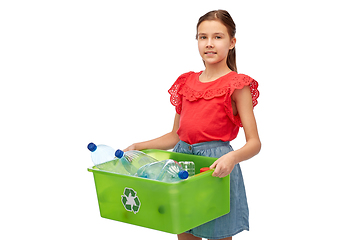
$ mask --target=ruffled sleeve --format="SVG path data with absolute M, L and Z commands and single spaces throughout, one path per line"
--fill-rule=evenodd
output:
M 170 97 L 170 101 L 173 106 L 175 106 L 176 111 L 179 115 L 181 113 L 182 105 L 182 97 L 180 93 L 181 90 L 189 76 L 195 72 L 187 72 L 189 73 L 185 73 L 178 77 L 178 78 L 172 86 L 168 91 L 171 96 Z
M 253 107 L 255 107 L 258 103 L 257 98 L 258 100 L 259 95 L 258 86 L 258 82 L 250 77 L 246 75 L 242 74 L 237 74 L 237 75 L 232 78 L 234 79 L 231 79 L 228 94 L 226 97 L 225 103 L 226 113 L 233 123 L 239 127 L 243 126 L 240 118 L 239 114 L 238 114 L 234 116 L 233 113 L 231 101 L 231 96 L 233 93 L 235 89 L 241 89 L 245 86 L 249 86 L 250 88 L 252 100 Z

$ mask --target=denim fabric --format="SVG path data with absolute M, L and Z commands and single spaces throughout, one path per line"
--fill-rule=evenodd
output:
M 187 231 L 195 236 L 210 239 L 219 239 L 232 236 L 244 230 L 249 230 L 249 213 L 245 189 L 242 173 L 239 164 L 236 164 L 230 175 L 230 211 L 229 213 L 211 221 Z M 215 141 L 201 143 L 190 145 L 185 142 L 179 141 L 173 150 L 175 152 L 191 154 L 218 158 L 233 150 L 229 142 Z

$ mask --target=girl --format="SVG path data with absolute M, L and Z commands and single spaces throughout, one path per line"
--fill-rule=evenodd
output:
M 197 32 L 198 48 L 206 69 L 198 73 L 189 72 L 180 76 L 169 90 L 171 103 L 175 106 L 176 112 L 172 131 L 158 138 L 148 141 L 133 144 L 124 150 L 159 149 L 172 149 L 177 152 L 200 155 L 219 158 L 209 168 L 214 169 L 213 176 L 222 178 L 230 174 L 230 212 L 225 215 L 186 232 L 178 235 L 179 240 L 199 239 L 203 238 L 212 239 L 231 239 L 233 235 L 245 230 L 249 230 L 249 215 L 244 183 L 239 163 L 252 157 L 260 151 L 261 145 L 253 112 L 253 108 L 256 104 L 259 93 L 257 89 L 258 83 L 247 75 L 238 74 L 236 69 L 235 46 L 236 42 L 235 33 L 235 24 L 228 12 L 221 10 L 209 12 L 200 18 L 197 25 Z M 229 142 L 237 137 L 240 126 L 244 128 L 246 143 L 243 147 L 234 152 Z

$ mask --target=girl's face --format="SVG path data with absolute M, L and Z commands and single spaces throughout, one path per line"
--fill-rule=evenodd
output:
M 229 50 L 234 48 L 236 41 L 236 39 L 229 36 L 226 26 L 219 21 L 213 20 L 210 21 L 206 20 L 201 23 L 198 28 L 198 46 L 199 52 L 207 67 L 214 64 L 225 64 L 226 66 L 226 61 Z

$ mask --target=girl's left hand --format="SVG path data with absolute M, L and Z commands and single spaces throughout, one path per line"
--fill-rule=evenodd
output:
M 236 164 L 234 155 L 235 155 L 233 151 L 229 153 L 224 155 L 216 160 L 210 167 L 210 169 L 216 168 L 215 169 L 215 170 L 212 175 L 212 176 L 221 178 L 225 177 L 230 174 Z

